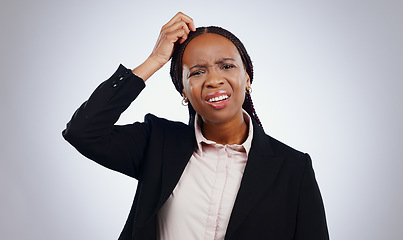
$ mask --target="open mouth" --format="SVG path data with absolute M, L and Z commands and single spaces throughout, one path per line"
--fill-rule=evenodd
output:
M 209 105 L 215 109 L 220 109 L 224 108 L 227 104 L 230 98 L 230 94 L 228 92 L 224 91 L 218 91 L 220 92 L 216 92 L 208 94 L 205 98 L 205 99 Z
M 215 97 L 208 99 L 208 102 L 216 102 L 224 100 L 229 98 L 229 96 L 227 95 L 220 95 L 222 96 Z

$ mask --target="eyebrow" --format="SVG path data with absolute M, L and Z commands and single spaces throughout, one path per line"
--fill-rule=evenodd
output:
M 217 64 L 227 61 L 235 61 L 235 59 L 231 58 L 222 58 L 218 60 L 214 63 Z M 193 69 L 193 68 L 197 68 L 199 67 L 204 68 L 209 67 L 205 64 L 197 64 L 195 65 L 190 68 L 189 67 L 189 71 Z

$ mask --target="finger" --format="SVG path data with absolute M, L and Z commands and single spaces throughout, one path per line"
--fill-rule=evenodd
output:
M 178 12 L 169 22 L 162 27 L 162 29 L 168 28 L 170 27 L 176 23 L 181 21 L 185 22 L 188 26 L 188 27 L 191 31 L 195 31 L 196 30 L 193 19 L 188 16 L 187 15 L 182 13 L 183 12 Z
M 185 34 L 179 39 L 178 43 L 179 41 L 179 44 L 181 44 L 187 40 L 185 39 L 189 38 L 187 36 L 189 35 Z
M 188 38 L 188 33 L 189 35 L 190 30 L 187 24 L 182 21 L 183 22 L 179 22 L 173 26 L 171 27 L 175 30 L 179 29 L 183 29 L 184 30 L 184 34 L 180 37 L 178 42 L 181 44 Z
M 169 40 L 170 42 L 174 41 L 174 42 L 178 41 L 179 43 L 183 43 L 187 38 L 188 35 L 190 31 L 187 24 L 182 21 L 180 22 L 178 22 L 166 29 L 162 30 L 161 35 L 169 36 L 171 37 Z M 183 35 L 181 32 L 180 37 L 176 37 L 178 32 L 180 32 L 183 31 Z M 175 39 L 172 39 L 172 35 L 173 36 L 175 36 Z M 172 34 L 173 33 L 175 34 Z
M 187 39 L 187 36 L 190 31 L 187 25 L 187 24 L 182 21 L 178 22 L 171 26 L 165 29 L 162 29 L 160 35 L 154 48 L 153 52 L 157 50 L 161 45 L 164 45 L 164 42 L 174 43 L 178 41 L 178 42 L 182 43 L 183 41 Z
M 179 12 L 175 15 L 175 16 L 170 19 L 162 28 L 165 29 L 163 28 L 167 28 L 171 26 L 177 22 L 181 21 L 183 13 Z
M 174 31 L 167 34 L 166 36 L 169 41 L 173 43 L 177 42 L 179 39 L 179 43 L 181 43 L 180 40 L 184 38 L 185 39 L 187 38 L 187 34 L 185 30 L 183 29 L 178 29 Z
M 185 18 L 183 19 L 187 24 L 190 30 L 192 31 L 196 31 L 196 28 L 194 22 L 192 18 L 186 15 L 185 14 Z
M 163 30 L 166 34 L 167 33 L 174 31 L 178 29 L 183 29 L 186 33 L 187 35 L 190 31 L 190 30 L 188 26 L 185 22 L 181 21 L 179 22 L 177 22 L 171 26 Z
M 196 30 L 193 19 L 187 15 L 181 12 L 177 13 L 179 14 L 178 17 L 180 17 L 182 21 L 186 22 L 186 23 L 191 31 L 195 31 Z

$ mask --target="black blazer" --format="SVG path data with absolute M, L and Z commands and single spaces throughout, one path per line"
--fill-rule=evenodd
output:
M 137 239 L 146 240 L 156 239 L 156 221 L 157 213 L 174 189 L 195 147 L 194 126 L 159 118 L 151 114 L 145 115 L 145 121 L 123 126 L 114 125 L 121 114 L 137 96 L 145 86 L 144 82 L 121 65 L 115 73 L 98 87 L 91 96 L 75 113 L 63 133 L 63 137 L 85 156 L 108 168 L 138 179 L 138 185 L 133 204 L 126 223 L 119 238 L 121 240 Z M 227 240 L 264 239 L 283 240 L 324 240 L 329 238 L 322 199 L 316 182 L 309 155 L 300 152 L 291 148 L 269 136 L 253 120 L 254 136 L 238 194 L 232 211 L 225 238 Z

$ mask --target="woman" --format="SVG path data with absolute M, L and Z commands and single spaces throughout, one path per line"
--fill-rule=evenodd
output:
M 111 78 L 101 84 L 90 97 L 76 112 L 63 132 L 63 137 L 87 157 L 111 169 L 121 172 L 138 180 L 136 195 L 127 221 L 119 239 L 277 239 L 306 239 L 312 240 L 329 239 L 322 200 L 316 181 L 309 156 L 293 149 L 266 135 L 254 110 L 250 95 L 253 70 L 250 59 L 242 43 L 232 33 L 217 27 L 195 28 L 192 18 L 178 12 L 162 29 L 154 50 L 146 61 L 132 71 L 120 66 Z M 183 95 L 183 104 L 188 104 L 190 116 L 189 125 L 160 118 L 150 114 L 146 115 L 144 122 L 121 126 L 114 125 L 121 114 L 145 87 L 144 82 L 172 58 L 171 76 L 176 88 Z

